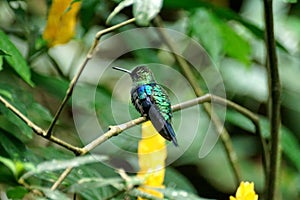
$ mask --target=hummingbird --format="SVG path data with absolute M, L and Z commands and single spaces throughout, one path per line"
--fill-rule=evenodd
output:
M 118 67 L 112 67 L 116 70 L 122 71 L 129 74 L 133 82 L 131 92 L 131 101 L 134 106 L 139 113 L 147 119 L 151 121 L 154 127 L 161 136 L 170 141 L 176 146 L 178 145 L 174 130 L 171 124 L 172 115 L 171 104 L 168 96 L 166 92 L 156 81 L 152 72 L 148 67 L 144 66 L 137 66 L 131 71 Z

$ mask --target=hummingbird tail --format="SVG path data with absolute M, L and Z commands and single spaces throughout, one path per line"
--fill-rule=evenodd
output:
M 174 146 L 178 147 L 178 145 L 175 133 L 173 129 L 173 128 L 169 122 L 166 122 L 165 124 L 165 128 L 171 137 L 171 140 L 174 145 Z
M 172 141 L 172 142 L 175 146 L 179 146 L 178 145 L 176 138 L 175 133 L 170 123 L 164 119 L 162 115 L 158 110 L 157 106 L 154 104 L 152 104 L 149 110 L 149 118 L 155 128 L 160 134 L 163 137 L 167 140 Z

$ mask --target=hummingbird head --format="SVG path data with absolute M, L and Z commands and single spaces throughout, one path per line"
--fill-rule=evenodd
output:
M 131 76 L 133 83 L 137 85 L 137 86 L 145 84 L 154 83 L 155 83 L 155 81 L 154 76 L 152 72 L 148 67 L 144 66 L 136 66 L 131 73 Z
M 130 74 L 131 77 L 134 85 L 137 86 L 145 84 L 154 83 L 155 83 L 155 81 L 154 76 L 152 72 L 148 67 L 144 66 L 137 66 L 131 71 L 121 68 L 117 67 L 113 67 L 113 69 L 114 69 L 125 72 L 126 73 Z

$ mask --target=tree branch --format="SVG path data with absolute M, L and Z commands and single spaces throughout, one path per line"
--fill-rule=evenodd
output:
M 268 184 L 267 199 L 271 200 L 276 199 L 277 194 L 279 169 L 280 169 L 281 156 L 280 131 L 280 104 L 281 88 L 278 67 L 274 35 L 274 30 L 273 9 L 272 0 L 264 0 L 265 28 L 265 33 L 267 56 L 267 63 L 269 86 L 269 91 L 270 99 L 269 97 L 270 119 L 271 145 L 270 162 L 270 168 L 268 178 Z
M 16 108 L 6 100 L 0 95 L 0 102 L 1 102 L 10 110 L 17 116 L 27 124 L 33 131 L 35 133 L 40 136 L 49 140 L 67 149 L 73 152 L 77 155 L 81 153 L 81 149 L 72 145 L 57 138 L 53 136 L 47 137 L 46 131 L 34 123 L 29 119 L 22 113 Z

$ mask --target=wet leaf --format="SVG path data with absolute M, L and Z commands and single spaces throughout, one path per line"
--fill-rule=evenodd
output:
M 57 190 L 52 190 L 49 188 L 41 187 L 33 186 L 33 188 L 35 188 L 41 191 L 45 194 L 45 196 L 52 200 L 71 200 L 71 198 L 70 198 L 65 194 Z
M 67 160 L 58 160 L 46 161 L 39 164 L 38 164 L 34 170 L 28 172 L 21 177 L 24 179 L 25 179 L 33 175 L 41 173 L 47 171 L 47 172 L 51 171 L 55 171 L 68 168 L 69 167 L 76 167 L 87 164 L 106 160 L 107 158 L 106 156 L 92 155 L 88 155 L 86 156 L 82 156 Z

